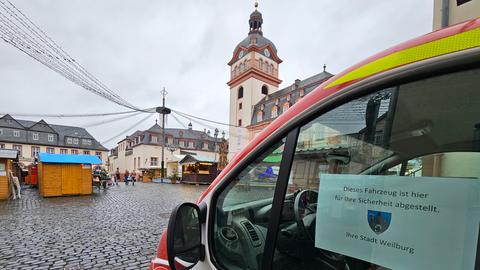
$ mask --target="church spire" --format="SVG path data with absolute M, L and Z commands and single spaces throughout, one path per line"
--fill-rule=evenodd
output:
M 251 13 L 250 17 L 249 22 L 250 29 L 249 34 L 256 33 L 260 33 L 258 34 L 263 35 L 262 31 L 262 27 L 263 21 L 262 14 L 257 10 L 258 6 L 258 2 L 256 0 L 255 3 L 255 11 Z

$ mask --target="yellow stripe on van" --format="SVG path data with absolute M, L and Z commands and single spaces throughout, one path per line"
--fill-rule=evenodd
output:
M 328 84 L 325 89 L 344 83 L 368 76 L 376 73 L 407 64 L 426 59 L 442 55 L 467 49 L 480 46 L 480 28 L 476 28 L 471 30 L 427 43 L 406 49 L 386 56 L 371 62 L 348 73 Z

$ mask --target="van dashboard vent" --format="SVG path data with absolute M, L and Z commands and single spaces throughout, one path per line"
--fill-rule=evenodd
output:
M 241 222 L 242 225 L 248 233 L 252 242 L 254 246 L 259 246 L 261 245 L 261 241 L 257 231 L 254 227 L 252 223 L 250 221 L 246 220 Z

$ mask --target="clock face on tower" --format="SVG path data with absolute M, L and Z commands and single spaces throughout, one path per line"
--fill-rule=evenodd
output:
M 264 49 L 264 54 L 266 57 L 270 57 L 270 53 L 268 49 Z
M 243 50 L 241 51 L 240 52 L 238 56 L 238 59 L 242 58 L 244 55 L 244 51 Z

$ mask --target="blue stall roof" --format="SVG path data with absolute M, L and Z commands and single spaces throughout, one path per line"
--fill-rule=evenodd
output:
M 101 164 L 102 162 L 97 156 L 83 155 L 58 154 L 40 153 L 39 156 L 39 160 L 44 163 L 53 163 L 74 164 Z

